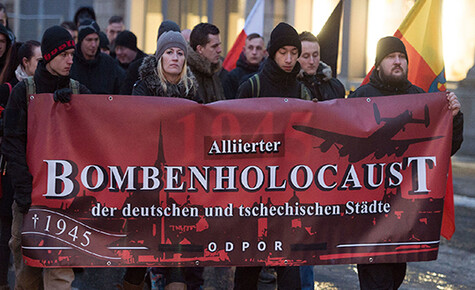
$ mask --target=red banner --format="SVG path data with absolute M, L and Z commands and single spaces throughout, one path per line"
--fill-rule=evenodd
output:
M 182 99 L 128 96 L 77 95 L 68 104 L 54 103 L 51 94 L 36 95 L 29 105 L 27 154 L 29 167 L 33 177 L 33 206 L 25 219 L 23 231 L 23 253 L 29 265 L 45 267 L 70 266 L 166 266 L 285 265 L 425 261 L 437 258 L 441 222 L 450 153 L 452 124 L 444 93 L 337 100 L 318 103 L 288 98 L 265 98 L 223 101 L 205 105 Z

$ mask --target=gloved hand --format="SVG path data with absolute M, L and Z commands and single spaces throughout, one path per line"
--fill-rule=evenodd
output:
M 63 89 L 59 89 L 54 92 L 54 101 L 56 102 L 67 103 L 71 101 L 72 90 L 69 88 L 61 88 Z

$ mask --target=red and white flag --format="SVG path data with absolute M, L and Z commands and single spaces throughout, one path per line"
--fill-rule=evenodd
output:
M 238 36 L 232 47 L 228 53 L 223 63 L 223 67 L 227 70 L 230 71 L 236 67 L 236 63 L 242 51 L 243 46 L 244 47 L 247 36 L 253 33 L 257 33 L 262 36 L 264 29 L 264 0 L 257 0 L 254 6 L 248 16 L 245 22 L 244 27 L 240 34 Z

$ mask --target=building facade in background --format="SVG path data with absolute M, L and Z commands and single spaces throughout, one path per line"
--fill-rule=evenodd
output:
M 230 49 L 236 37 L 242 29 L 247 15 L 257 0 L 34 0 L 9 0 L 3 2 L 7 7 L 10 19 L 10 25 L 19 40 L 39 39 L 46 28 L 66 20 L 72 20 L 75 12 L 80 6 L 92 6 L 95 10 L 98 22 L 102 29 L 106 28 L 108 19 L 113 15 L 120 15 L 124 17 L 127 27 L 137 35 L 139 48 L 151 54 L 155 49 L 158 25 L 164 20 L 169 19 L 178 23 L 182 29 L 191 29 L 200 22 L 210 22 L 220 27 L 224 51 Z M 356 83 L 363 78 L 373 65 L 377 40 L 383 36 L 392 35 L 413 5 L 416 0 L 344 0 L 338 72 L 340 78 L 349 84 Z M 451 81 L 458 81 L 464 78 L 468 70 L 475 64 L 475 0 L 443 0 L 444 51 L 447 79 Z M 299 32 L 307 30 L 317 35 L 339 0 L 265 0 L 264 31 L 265 40 L 269 39 L 270 32 L 277 23 L 284 21 L 294 25 Z

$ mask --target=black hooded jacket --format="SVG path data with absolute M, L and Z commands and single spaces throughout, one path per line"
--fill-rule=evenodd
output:
M 236 96 L 239 86 L 250 77 L 258 72 L 260 67 L 264 60 L 257 64 L 249 64 L 244 54 L 245 53 L 241 53 L 239 58 L 236 64 L 236 68 L 229 72 L 227 80 L 227 86 L 230 90 L 233 98 Z
M 7 162 L 7 169 L 8 173 L 11 178 L 14 191 L 14 198 L 23 213 L 27 212 L 31 203 L 32 181 L 32 176 L 29 171 L 26 159 L 27 127 L 27 104 L 26 87 L 25 82 L 21 81 L 13 89 L 5 110 L 4 135 L 1 146 L 2 152 Z M 47 70 L 44 61 L 40 61 L 35 72 L 34 78 L 36 89 L 36 93 L 53 93 L 58 89 L 70 87 L 70 77 L 54 76 Z M 81 84 L 79 89 L 81 94 L 87 94 L 91 92 L 85 86 Z
M 101 52 L 99 48 L 98 49 L 94 59 L 90 60 L 85 59 L 81 50 L 81 42 L 79 42 L 76 47 L 73 64 L 71 68 L 70 77 L 85 85 L 93 94 L 119 94 L 120 87 L 125 76 L 124 72 L 113 58 L 108 55 Z
M 238 90 L 236 98 L 268 97 L 279 97 L 302 98 L 310 100 L 311 98 L 310 94 L 303 84 L 297 81 L 297 75 L 300 70 L 300 65 L 298 61 L 291 72 L 286 72 L 279 67 L 273 58 L 267 58 L 263 65 L 262 71 L 257 74 L 260 84 L 260 91 L 253 90 L 252 78 L 242 83 Z
M 407 80 L 399 86 L 394 86 L 387 84 L 383 83 L 378 74 L 376 70 L 373 70 L 372 74 L 370 75 L 370 79 L 369 83 L 362 86 L 357 89 L 348 96 L 348 98 L 363 97 L 370 97 L 385 96 L 398 95 L 411 94 L 426 93 L 423 89 L 414 85 L 409 81 Z M 463 115 L 460 111 L 453 119 L 453 127 L 452 146 L 451 155 L 453 155 L 457 152 L 461 145 L 463 141 Z
M 311 93 L 313 98 L 319 99 L 317 101 L 322 101 L 339 98 L 345 98 L 345 89 L 342 83 L 338 79 L 331 77 L 331 68 L 321 61 L 315 75 L 309 75 L 302 70 L 298 75 L 297 79 L 303 83 Z

